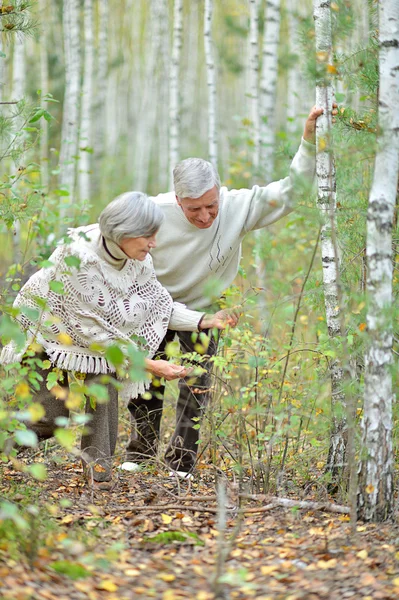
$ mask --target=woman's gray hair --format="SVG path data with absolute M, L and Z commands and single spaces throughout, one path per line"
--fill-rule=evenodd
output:
M 101 213 L 99 217 L 99 224 L 100 230 L 103 236 L 112 240 L 119 245 L 122 240 L 128 238 L 147 237 L 152 235 L 157 232 L 164 218 L 162 210 L 146 195 L 140 192 L 125 192 L 113 200 Z
M 175 193 L 178 198 L 190 198 L 197 199 L 215 186 L 220 190 L 220 178 L 218 173 L 214 166 L 208 161 L 198 158 L 187 158 L 176 165 L 173 171 L 174 187 Z

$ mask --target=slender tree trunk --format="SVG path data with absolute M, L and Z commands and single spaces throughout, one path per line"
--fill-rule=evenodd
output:
M 394 511 L 392 429 L 392 297 L 392 232 L 399 168 L 399 0 L 380 0 L 379 7 L 379 122 L 380 132 L 367 217 L 367 250 L 368 268 L 367 289 L 368 305 L 367 322 L 369 337 L 369 345 L 365 357 L 365 390 L 362 429 L 362 455 L 359 474 L 358 503 L 359 515 L 364 520 L 383 521 L 392 517 Z
M 41 93 L 41 106 L 45 109 L 47 109 L 47 101 L 43 98 L 49 92 L 48 85 L 49 76 L 48 61 L 47 34 L 45 27 L 42 27 L 39 43 L 40 53 L 40 71 Z M 49 155 L 48 151 L 49 129 L 49 122 L 45 119 L 41 119 L 40 155 L 41 175 L 41 181 L 44 188 L 46 191 L 48 189 L 49 181 Z M 48 0 L 39 0 L 39 6 L 40 14 L 44 16 L 48 11 Z
M 13 69 L 12 80 L 11 101 L 19 101 L 23 99 L 25 88 L 25 72 L 26 68 L 25 61 L 25 40 L 16 36 L 14 40 L 13 57 Z M 15 219 L 13 226 L 12 234 L 13 256 L 13 262 L 17 264 L 21 262 L 22 258 L 21 239 L 21 226 L 19 221 Z M 18 165 L 12 163 L 10 175 L 15 175 Z M 15 123 L 16 128 L 21 127 L 21 123 L 16 120 Z
M 163 51 L 162 44 L 162 20 L 164 16 L 163 0 L 156 0 L 151 6 L 146 29 L 146 47 L 144 71 L 144 83 L 139 110 L 139 117 L 136 129 L 136 147 L 134 175 L 135 189 L 146 190 L 148 184 L 152 151 L 156 130 L 157 104 L 164 99 L 158 96 L 158 85 L 159 77 L 163 77 L 165 73 L 158 73 L 158 61 Z
M 206 63 L 207 75 L 208 97 L 208 153 L 209 159 L 217 170 L 218 156 L 216 113 L 217 109 L 216 104 L 216 83 L 212 33 L 213 0 L 205 0 L 204 25 L 204 42 Z
M 288 37 L 289 51 L 292 63 L 288 71 L 287 84 L 287 131 L 291 134 L 295 134 L 298 129 L 298 116 L 300 111 L 301 99 L 301 76 L 299 54 L 300 45 L 299 34 L 298 2 L 295 0 L 287 0 Z
M 179 160 L 179 141 L 180 131 L 179 122 L 180 118 L 179 111 L 179 84 L 180 62 L 182 43 L 183 13 L 183 4 L 182 0 L 174 0 L 174 7 L 173 42 L 172 52 L 170 74 L 169 104 L 169 161 L 170 183 L 170 189 L 173 189 L 173 168 Z
M 5 75 L 5 57 L 1 56 L 0 57 L 0 102 L 2 102 L 4 97 Z M 3 50 L 3 38 L 1 34 L 0 35 L 0 52 L 4 53 Z
M 260 129 L 260 151 L 262 170 L 266 180 L 268 182 L 272 179 L 274 167 L 275 121 L 275 113 L 277 89 L 278 50 L 280 35 L 280 0 L 267 0 L 265 7 L 265 24 L 263 44 L 263 59 L 260 90 L 260 112 L 261 116 Z
M 252 126 L 252 133 L 254 145 L 253 150 L 253 164 L 256 170 L 259 166 L 260 152 L 260 127 L 259 104 L 259 35 L 258 0 L 249 0 L 250 18 L 249 49 L 249 82 L 250 105 L 251 109 L 250 111 Z
M 79 200 L 81 206 L 90 201 L 91 195 L 91 156 L 92 134 L 93 69 L 94 65 L 94 48 L 93 5 L 92 0 L 84 0 L 84 67 L 81 108 L 79 151 L 80 156 L 78 180 L 79 186 Z
M 98 0 L 98 24 L 97 47 L 96 91 L 96 98 L 94 107 L 95 121 L 95 126 L 93 134 L 94 140 L 93 142 L 94 156 L 98 168 L 104 155 L 105 149 L 105 143 L 106 121 L 107 116 L 105 108 L 105 92 L 104 87 L 108 74 L 108 32 L 109 10 L 108 0 Z M 98 178 L 96 176 L 93 183 L 97 182 Z
M 79 105 L 80 97 L 80 6 L 79 0 L 69 0 L 63 3 L 63 26 L 65 61 L 65 86 L 60 156 L 60 186 L 69 192 L 68 205 L 73 206 L 75 191 L 76 169 L 76 158 L 78 151 Z M 60 207 L 60 220 L 62 224 L 66 214 L 66 206 L 62 203 Z
M 161 22 L 160 41 L 162 49 L 159 68 L 161 75 L 158 79 L 159 87 L 159 97 L 157 117 L 158 131 L 158 184 L 160 190 L 167 190 L 169 183 L 168 160 L 169 136 L 168 118 L 169 90 L 170 56 L 169 39 L 169 12 L 167 0 L 160 0 Z
M 316 51 L 318 75 L 316 87 L 316 105 L 324 109 L 324 113 L 318 119 L 316 125 L 316 141 L 317 145 L 316 170 L 318 189 L 318 198 L 317 202 L 322 222 L 321 243 L 324 295 L 327 325 L 330 338 L 343 335 L 340 319 L 338 278 L 339 270 L 339 260 L 332 237 L 336 231 L 336 188 L 334 160 L 331 148 L 331 115 L 333 100 L 333 90 L 328 73 L 328 66 L 332 60 L 331 15 L 330 8 L 330 0 L 314 0 L 314 11 L 316 42 Z M 332 410 L 333 417 L 327 468 L 335 477 L 341 472 L 346 459 L 347 419 L 338 415 L 346 405 L 345 395 L 343 387 L 344 375 L 341 361 L 336 357 L 330 362 Z

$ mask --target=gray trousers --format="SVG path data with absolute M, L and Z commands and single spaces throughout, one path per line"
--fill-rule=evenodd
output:
M 118 428 L 118 392 L 111 383 L 107 385 L 109 400 L 106 404 L 97 404 L 95 410 L 91 407 L 89 398 L 86 399 L 85 413 L 91 415 L 91 419 L 85 426 L 85 432 L 82 436 L 81 443 L 81 449 L 83 453 L 82 463 L 87 477 L 92 478 L 96 481 L 110 481 L 112 476 L 112 457 L 115 451 Z M 40 440 L 44 440 L 53 436 L 57 426 L 56 421 L 57 417 L 69 417 L 69 411 L 65 406 L 64 401 L 56 398 L 46 387 L 46 380 L 49 370 L 36 369 L 44 379 L 40 384 L 40 388 L 35 394 L 33 400 L 41 403 L 45 410 L 46 414 L 44 418 L 38 422 L 30 425 L 29 428 L 35 432 Z M 68 388 L 68 379 L 67 372 L 63 371 L 63 380 L 58 383 L 64 388 Z M 99 376 L 87 373 L 85 381 L 86 384 Z
M 207 371 L 194 381 L 190 377 L 190 385 L 183 379 L 178 381 L 179 395 L 176 408 L 176 427 L 165 453 L 165 459 L 171 469 L 188 472 L 195 466 L 199 436 L 199 423 L 210 398 L 211 394 L 211 370 L 212 364 L 209 360 L 199 364 Z M 149 391 L 151 395 L 150 399 L 139 397 L 130 401 L 128 407 L 131 414 L 131 433 L 127 448 L 127 461 L 140 462 L 153 458 L 157 453 L 165 387 L 158 381 L 152 383 Z M 177 333 L 183 353 L 194 351 L 194 343 L 191 338 L 192 332 L 181 331 L 177 332 L 169 330 L 160 346 L 157 357 L 168 360 L 164 353 L 166 344 L 172 341 Z M 218 341 L 211 334 L 209 344 L 206 354 L 212 356 L 216 354 Z M 208 331 L 203 332 L 210 335 Z

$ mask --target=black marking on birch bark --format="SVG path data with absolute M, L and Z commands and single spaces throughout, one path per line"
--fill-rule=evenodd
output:
M 331 5 L 330 1 L 325 1 L 327 2 L 323 2 L 320 4 L 320 8 L 330 8 L 330 3 Z
M 325 256 L 326 257 L 322 257 L 322 262 L 327 263 L 335 263 L 336 261 L 335 257 L 331 257 Z
M 387 40 L 380 43 L 380 47 L 385 48 L 383 47 L 387 48 L 391 47 L 398 48 L 399 46 L 399 41 L 396 39 L 392 39 L 394 40 Z

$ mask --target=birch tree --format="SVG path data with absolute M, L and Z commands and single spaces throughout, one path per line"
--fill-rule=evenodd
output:
M 169 136 L 168 117 L 169 86 L 170 60 L 169 35 L 169 12 L 167 0 L 159 0 L 160 20 L 160 45 L 162 49 L 159 58 L 159 70 L 163 75 L 158 78 L 159 86 L 159 98 L 157 118 L 158 132 L 158 176 L 160 189 L 166 189 L 169 184 L 168 161 Z
M 49 91 L 49 79 L 47 39 L 47 32 L 45 27 L 42 27 L 40 34 L 39 46 L 40 52 L 40 76 L 41 98 L 41 104 L 44 109 L 47 109 L 47 102 L 45 98 L 46 95 Z M 47 119 L 41 119 L 40 153 L 41 177 L 42 184 L 45 189 L 48 189 L 49 179 L 49 170 L 48 166 L 49 160 L 48 148 L 49 130 L 49 124 Z M 39 0 L 39 7 L 40 13 L 44 15 L 47 14 L 48 8 L 48 0 Z
M 293 0 L 287 0 L 288 41 L 290 57 L 292 64 L 288 70 L 287 83 L 287 131 L 292 134 L 296 133 L 298 126 L 297 118 L 299 111 L 298 109 L 301 103 L 301 73 L 299 67 L 299 56 L 298 56 L 300 44 L 299 35 L 298 3 Z
M 108 72 L 108 31 L 109 9 L 108 0 L 98 0 L 98 22 L 96 76 L 96 98 L 93 109 L 95 117 L 96 126 L 93 133 L 94 158 L 102 158 L 104 153 L 105 143 L 106 118 L 104 85 L 107 80 Z
M 252 124 L 254 148 L 253 149 L 253 164 L 256 169 L 259 166 L 260 150 L 260 135 L 259 131 L 260 127 L 259 106 L 259 31 L 258 4 L 258 0 L 249 0 L 250 18 L 249 47 L 249 83 L 250 105 L 250 112 Z
M 14 40 L 12 71 L 12 78 L 11 101 L 15 101 L 19 102 L 23 99 L 25 90 L 25 73 L 26 69 L 25 56 L 25 37 L 20 38 L 16 36 Z M 20 263 L 22 258 L 21 243 L 21 226 L 19 221 L 15 219 L 12 232 L 13 260 L 14 263 Z M 18 164 L 12 164 L 10 175 L 14 176 L 17 170 Z M 21 117 L 15 120 L 15 126 L 17 129 L 22 127 Z M 23 135 L 22 131 L 19 135 Z
M 204 43 L 207 75 L 208 97 L 208 151 L 209 159 L 217 170 L 218 156 L 217 146 L 216 105 L 216 83 L 214 57 L 213 49 L 212 30 L 213 0 L 205 0 L 204 23 Z
M 362 459 L 360 465 L 358 497 L 359 516 L 364 520 L 382 521 L 392 517 L 394 510 L 393 483 L 392 412 L 393 391 L 392 386 L 392 278 L 393 274 L 392 253 L 392 232 L 397 191 L 399 165 L 399 0 L 380 0 L 379 7 L 379 103 L 378 107 L 379 135 L 372 187 L 370 193 L 367 217 L 367 246 L 366 250 L 368 263 L 367 291 L 368 303 L 367 321 L 369 344 L 365 357 L 365 383 L 362 428 Z
M 93 9 L 92 0 L 84 0 L 84 65 L 81 108 L 79 149 L 80 154 L 78 179 L 79 189 L 79 198 L 81 206 L 90 200 L 91 194 L 90 190 L 91 184 L 91 162 L 92 128 L 92 110 L 93 88 L 94 48 Z
M 260 113 L 261 117 L 260 126 L 260 153 L 262 168 L 262 173 L 268 183 L 272 179 L 274 167 L 275 120 L 275 114 L 277 83 L 278 55 L 278 50 L 280 35 L 280 0 L 267 0 L 265 6 L 265 23 L 263 45 L 263 56 L 260 89 Z
M 60 162 L 60 174 L 59 179 L 61 187 L 70 193 L 68 203 L 72 206 L 75 193 L 76 169 L 76 158 L 78 150 L 79 109 L 80 89 L 80 16 L 79 9 L 80 5 L 79 0 L 70 0 L 63 3 L 63 25 L 65 68 L 65 87 L 63 109 L 63 117 L 61 137 Z M 65 216 L 65 207 L 62 203 L 60 210 L 61 222 Z
M 180 134 L 179 119 L 179 85 L 180 63 L 182 43 L 183 11 L 183 0 L 175 0 L 174 5 L 173 38 L 173 42 L 170 71 L 169 102 L 169 160 L 170 184 L 170 188 L 173 189 L 173 168 L 179 160 L 179 138 Z
M 136 146 L 134 175 L 135 189 L 147 189 L 151 156 L 151 152 L 154 145 L 156 130 L 156 122 L 158 106 L 163 100 L 159 93 L 159 79 L 165 75 L 158 70 L 158 60 L 163 51 L 162 22 L 165 16 L 163 0 L 155 0 L 148 16 L 148 23 L 146 28 L 147 50 L 145 54 L 144 81 L 139 108 L 139 117 L 136 128 Z M 142 140 L 146 140 L 145 145 Z
M 343 334 L 340 317 L 338 280 L 339 274 L 339 259 L 336 244 L 333 239 L 336 233 L 336 188 L 334 160 L 331 147 L 331 114 L 334 96 L 328 68 L 332 60 L 332 45 L 330 0 L 314 0 L 314 13 L 316 44 L 317 74 L 316 91 L 316 105 L 325 111 L 316 121 L 316 143 L 317 147 L 316 170 L 318 193 L 317 203 L 321 220 L 321 248 L 326 321 L 330 338 L 334 338 Z M 333 417 L 329 453 L 327 463 L 327 470 L 337 474 L 337 470 L 344 465 L 346 456 L 347 421 L 345 417 L 338 417 L 339 408 L 346 405 L 343 386 L 344 380 L 344 373 L 341 361 L 335 357 L 330 363 L 332 409 Z

